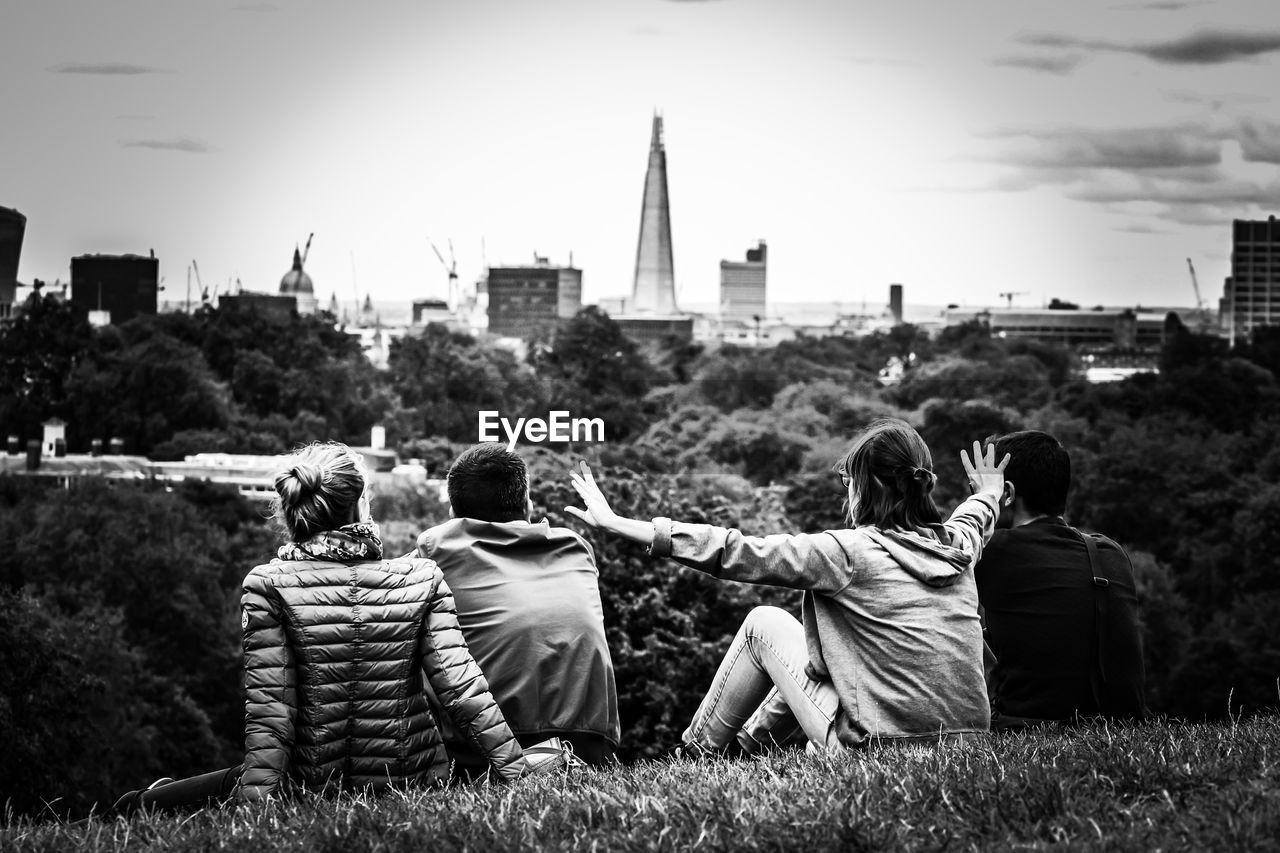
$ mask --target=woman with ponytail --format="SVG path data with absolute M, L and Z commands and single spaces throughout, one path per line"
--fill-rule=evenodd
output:
M 570 477 L 586 508 L 566 510 L 590 525 L 647 545 L 650 553 L 728 580 L 803 589 L 803 623 L 777 607 L 757 607 L 748 614 L 682 739 L 680 750 L 696 754 L 752 752 L 775 745 L 807 741 L 813 748 L 861 747 L 876 739 L 958 739 L 988 731 L 990 715 L 982 666 L 983 648 L 973 567 L 993 531 L 1008 457 L 996 464 L 992 447 L 961 453 L 972 493 L 945 522 L 931 495 L 935 481 L 931 453 L 917 432 L 902 420 L 884 419 L 872 422 L 837 466 L 845 488 L 851 528 L 812 534 L 751 537 L 734 530 L 657 518 L 646 522 L 614 514 L 585 462 Z
M 164 809 L 237 799 L 249 803 L 302 790 L 381 790 L 409 785 L 439 785 L 449 780 L 449 760 L 425 693 L 428 684 L 459 731 L 487 758 L 495 778 L 514 779 L 530 769 L 462 636 L 452 596 L 437 565 L 429 559 L 384 558 L 378 527 L 371 517 L 367 475 L 362 457 L 344 445 L 333 443 L 307 446 L 289 457 L 276 477 L 276 517 L 287 538 L 274 559 L 250 570 L 243 583 L 242 610 L 245 690 L 245 749 L 243 766 L 178 781 L 166 779 L 122 797 L 107 815 L 127 815 L 140 808 Z

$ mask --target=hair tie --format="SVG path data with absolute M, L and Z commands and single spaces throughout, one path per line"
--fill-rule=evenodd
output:
M 936 481 L 936 475 L 928 469 L 920 467 L 915 467 L 912 472 L 912 477 L 922 488 L 925 493 L 931 491 Z

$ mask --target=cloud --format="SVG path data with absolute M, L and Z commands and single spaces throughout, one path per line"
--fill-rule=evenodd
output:
M 1166 11 L 1174 11 L 1204 5 L 1208 5 L 1211 0 L 1155 0 L 1155 2 L 1137 3 L 1119 5 L 1112 7 L 1119 10 L 1141 11 L 1145 10 Z
M 1268 163 L 1280 165 L 1280 125 L 1244 119 L 1240 124 L 1238 131 L 1233 137 L 1240 143 L 1244 161 Z
M 846 56 L 841 57 L 842 61 L 857 65 L 900 67 L 919 67 L 921 63 L 909 60 L 887 57 L 861 56 Z
M 159 73 L 160 69 L 125 63 L 62 63 L 62 64 L 50 67 L 49 71 L 57 73 L 99 75 L 137 75 L 153 73 Z
M 1164 98 L 1168 101 L 1174 103 L 1187 103 L 1206 107 L 1212 112 L 1216 113 L 1221 112 L 1228 107 L 1256 105 L 1266 103 L 1270 100 L 1266 96 L 1236 92 L 1216 93 L 1212 95 L 1184 90 L 1170 90 L 1163 93 Z
M 159 150 L 178 151 L 188 153 L 208 153 L 214 150 L 202 141 L 185 137 L 177 139 L 168 140 L 150 139 L 138 139 L 121 141 L 121 147 Z
M 1041 72 L 1062 75 L 1070 72 L 1082 61 L 1082 57 L 1075 55 L 1045 56 L 1019 55 L 1013 56 L 999 57 L 992 60 L 990 64 L 999 67 L 1021 68 Z
M 1155 235 L 1168 233 L 1167 229 L 1159 228 L 1139 222 L 1132 222 L 1127 224 L 1115 227 L 1113 230 L 1140 235 Z
M 1273 181 L 1268 186 L 1251 181 L 1224 179 L 1213 183 L 1187 183 L 1172 179 L 1126 179 L 1088 184 L 1067 188 L 1065 196 L 1076 200 L 1111 204 L 1130 202 L 1158 203 L 1167 206 L 1197 206 L 1204 205 L 1227 206 L 1259 205 L 1266 204 L 1275 199 L 1280 182 Z
M 1029 35 L 1019 39 L 1021 43 L 1039 47 L 1126 53 L 1142 56 L 1159 63 L 1181 65 L 1197 65 L 1220 64 L 1257 57 L 1280 50 L 1280 32 L 1244 31 L 1236 32 L 1203 30 L 1180 38 L 1146 43 L 1124 43 L 1052 34 Z
M 1280 50 L 1280 32 L 1241 32 L 1235 33 L 1205 31 L 1179 39 L 1132 49 L 1156 61 L 1174 64 L 1217 64 L 1262 55 Z
M 982 188 L 996 192 L 1023 192 L 1047 189 L 1067 199 L 1099 206 L 1139 226 L 1157 222 L 1221 226 L 1222 222 L 1274 208 L 1280 193 L 1280 174 L 1266 166 L 1255 166 L 1249 175 L 1240 177 L 1241 160 L 1280 165 L 1280 126 L 1259 121 L 1111 129 L 1053 128 L 1005 128 L 984 135 L 987 145 L 978 160 L 1008 167 Z M 1136 233 L 1159 233 L 1135 227 Z M 1233 141 L 1242 151 L 1235 156 Z
M 1037 131 L 1019 130 L 998 132 L 988 136 L 998 141 L 995 149 L 985 155 L 983 159 L 1031 169 L 1066 170 L 1095 169 L 1144 170 L 1210 166 L 1222 161 L 1218 142 L 1197 128 L 1130 128 L 1113 130 L 1079 129 L 1062 129 Z

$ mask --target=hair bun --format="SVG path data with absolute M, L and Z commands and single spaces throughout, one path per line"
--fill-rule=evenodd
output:
M 294 466 L 291 471 L 304 493 L 313 493 L 321 486 L 323 479 L 323 473 L 319 466 L 311 463 L 301 463 Z
M 308 462 L 300 462 L 278 474 L 275 484 L 275 488 L 285 506 L 293 506 L 318 492 L 323 482 L 323 471 L 318 465 Z

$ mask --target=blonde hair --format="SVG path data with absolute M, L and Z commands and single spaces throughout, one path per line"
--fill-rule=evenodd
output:
M 311 444 L 296 451 L 287 458 L 286 467 L 275 476 L 274 486 L 278 496 L 273 503 L 275 515 L 292 541 L 299 542 L 310 538 L 320 532 L 336 528 L 355 520 L 358 504 L 366 489 L 368 477 L 363 458 L 346 445 L 335 442 Z
M 849 507 L 851 525 L 855 527 L 873 525 L 883 529 L 897 528 L 910 530 L 942 522 L 942 515 L 931 494 L 936 482 L 930 450 L 916 430 L 900 419 L 880 418 L 869 424 L 837 467 L 855 488 L 857 502 Z

